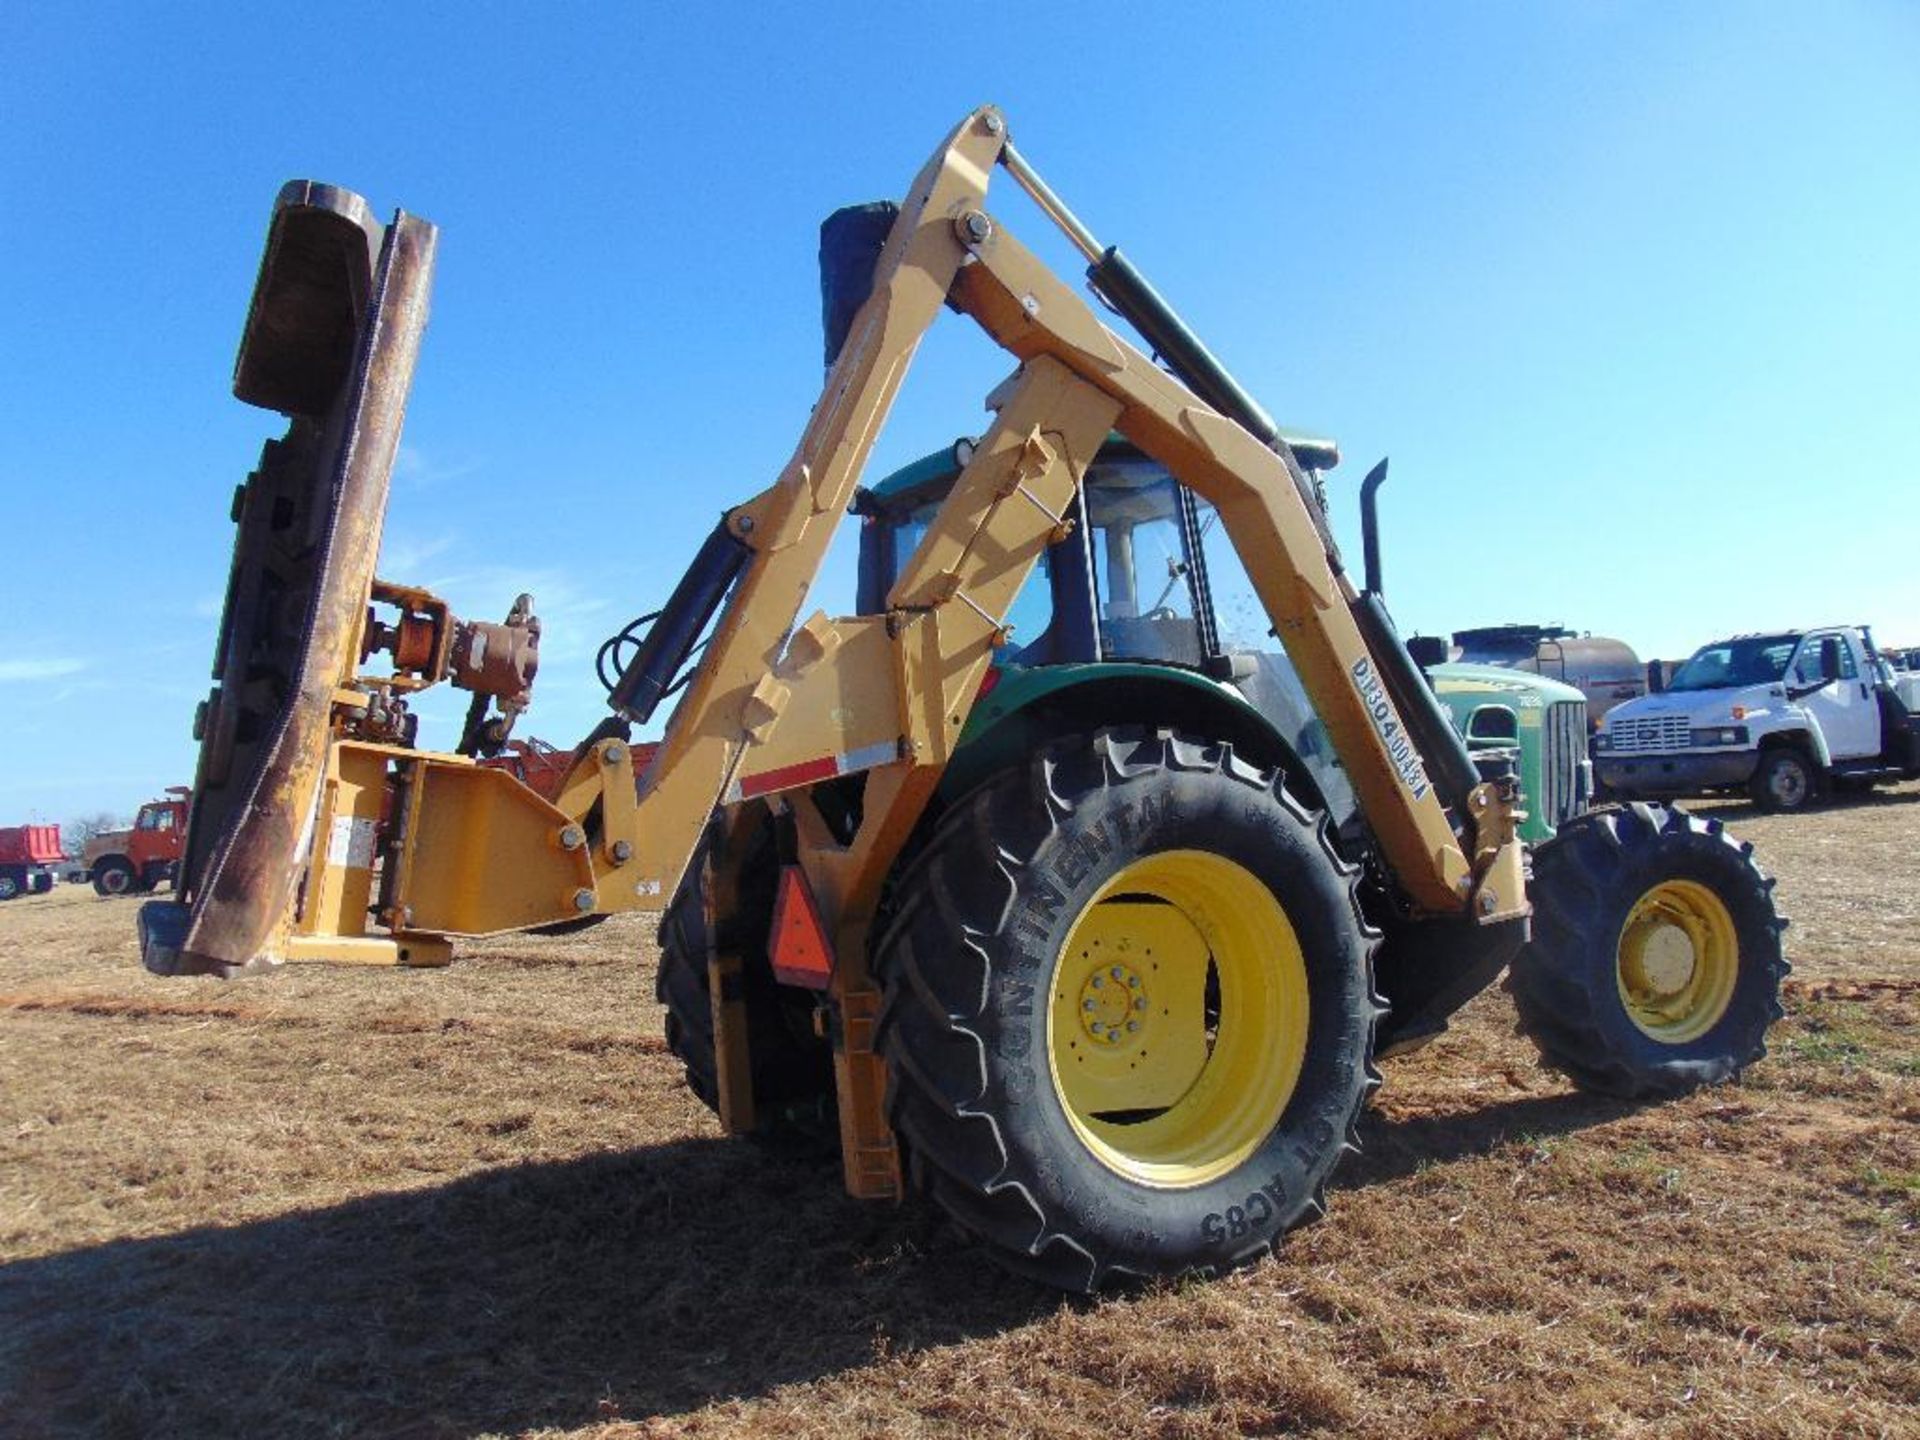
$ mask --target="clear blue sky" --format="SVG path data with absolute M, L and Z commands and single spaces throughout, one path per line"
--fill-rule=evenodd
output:
M 819 385 L 816 222 L 840 203 L 897 194 L 948 126 L 983 100 L 1004 105 L 1019 143 L 1105 240 L 1122 243 L 1276 416 L 1339 437 L 1348 460 L 1332 484 L 1336 528 L 1357 557 L 1356 482 L 1377 456 L 1394 458 L 1384 502 L 1389 597 L 1404 630 L 1557 619 L 1671 657 L 1722 632 L 1825 620 L 1872 620 L 1884 640 L 1920 644 L 1920 9 L 1908 4 L 1581 4 L 926 7 L 896 6 L 97 6 L 16 1 L 0 9 L 0 262 L 9 312 L 0 357 L 0 595 L 13 622 L 0 653 L 0 824 L 132 806 L 191 773 L 190 712 L 204 690 L 230 540 L 227 500 L 278 420 L 229 397 L 230 368 L 272 197 L 287 177 L 325 178 L 443 226 L 436 298 L 390 517 L 384 574 L 441 588 L 463 613 L 493 616 L 530 588 L 549 627 L 531 732 L 571 742 L 602 713 L 589 659 L 602 634 L 662 597 L 721 507 L 764 486 L 787 457 Z M 979 399 L 1005 367 L 955 319 L 926 353 L 876 458 L 885 467 L 983 426 Z M 990 202 L 1029 237 L 1042 225 L 1003 178 Z M 851 590 L 840 554 L 822 601 L 840 608 Z

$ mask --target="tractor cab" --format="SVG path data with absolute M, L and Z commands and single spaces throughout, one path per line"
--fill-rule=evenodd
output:
M 1007 615 L 1007 635 L 943 792 L 954 796 L 1024 738 L 1023 727 L 1000 723 L 1077 698 L 1098 721 L 1121 718 L 1121 711 L 1098 708 L 1135 703 L 1142 686 L 1189 700 L 1205 691 L 1266 733 L 1241 737 L 1242 751 L 1261 762 L 1302 769 L 1339 831 L 1359 826 L 1353 789 L 1214 507 L 1174 481 L 1165 468 L 1116 434 L 1088 469 L 1069 533 L 1046 551 Z M 1424 671 L 1451 720 L 1475 754 L 1504 748 L 1515 755 L 1524 793 L 1533 798 L 1520 833 L 1536 844 L 1591 804 L 1592 788 L 1580 692 L 1541 676 L 1469 664 L 1433 664 Z M 964 440 L 898 470 L 856 498 L 853 511 L 862 517 L 857 600 L 861 614 L 882 613 L 889 592 L 971 454 L 971 442 Z M 1286 440 L 1315 487 L 1340 458 L 1332 441 L 1291 436 Z M 1112 686 L 1131 686 L 1124 703 Z
M 1088 469 L 1067 534 L 1046 551 L 1007 614 L 1007 635 L 964 737 L 969 743 L 1030 706 L 1065 704 L 1068 690 L 1085 698 L 1118 681 L 1157 692 L 1171 703 L 1223 703 L 1267 736 L 1247 735 L 1243 749 L 1268 761 L 1278 752 L 1298 760 L 1338 826 L 1355 820 L 1356 802 L 1348 779 L 1213 507 L 1171 478 L 1165 467 L 1114 435 Z M 914 462 L 857 496 L 853 511 L 862 517 L 857 604 L 863 615 L 883 612 L 889 592 L 972 452 L 966 440 Z M 1301 457 L 1330 468 L 1339 455 L 1328 440 L 1291 441 Z M 953 786 L 964 785 L 972 768 L 957 760 Z

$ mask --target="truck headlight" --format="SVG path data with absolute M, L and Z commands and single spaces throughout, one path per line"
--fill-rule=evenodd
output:
M 1691 744 L 1696 747 L 1745 745 L 1748 740 L 1748 729 L 1744 726 L 1722 726 L 1691 729 Z

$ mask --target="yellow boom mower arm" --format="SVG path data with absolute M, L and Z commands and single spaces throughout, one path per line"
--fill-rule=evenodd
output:
M 1076 487 L 1109 431 L 1117 430 L 1216 507 L 1353 783 L 1392 878 L 1415 911 L 1498 922 L 1527 913 L 1512 787 L 1435 777 L 1405 718 L 1410 685 L 1339 563 L 1295 460 L 1124 341 L 984 207 L 990 175 L 1003 165 L 1092 260 L 1103 252 L 1010 144 L 1001 114 L 983 107 L 955 128 L 913 181 L 799 446 L 772 486 L 726 513 L 612 697 L 625 722 L 649 718 L 711 615 L 712 636 L 636 789 L 625 723 L 611 720 L 584 743 L 552 803 L 471 757 L 415 748 L 406 693 L 440 678 L 521 706 L 533 665 L 527 629 L 459 621 L 435 597 L 374 579 L 391 463 L 425 315 L 435 239 L 433 226 L 403 213 L 381 228 L 351 193 L 300 183 L 281 193 L 237 366 L 235 394 L 291 417 L 236 501 L 239 534 L 211 696 L 196 729 L 203 745 L 178 901 L 142 912 L 143 957 L 158 972 L 228 974 L 299 958 L 442 964 L 448 939 L 668 904 L 714 816 L 778 796 L 795 817 L 802 865 L 830 945 L 844 1047 L 838 1074 L 850 1185 L 860 1194 L 887 1190 L 893 1158 L 877 1102 L 882 1076 L 867 1044 L 877 997 L 865 973 L 866 935 L 885 879 L 952 754 L 1014 598 L 1040 555 L 1069 526 Z M 894 587 L 883 615 L 797 618 L 921 336 L 949 301 L 1020 361 L 990 426 Z M 867 772 L 862 819 L 851 840 L 837 839 L 801 791 L 853 771 Z M 745 1086 L 728 1081 L 722 1061 L 722 1118 L 744 1124 Z M 392 653 L 393 674 L 363 669 L 382 650 Z

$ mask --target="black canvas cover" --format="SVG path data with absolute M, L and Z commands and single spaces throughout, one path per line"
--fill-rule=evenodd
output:
M 841 208 L 822 221 L 819 251 L 826 367 L 832 367 L 849 333 L 854 316 L 871 291 L 878 258 L 900 209 L 893 201 L 881 201 Z

